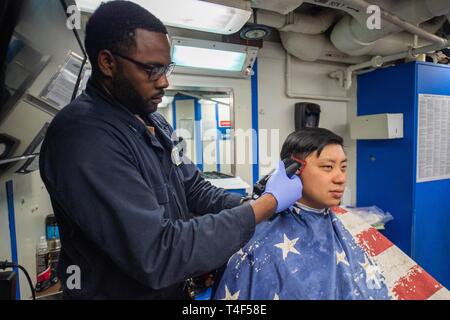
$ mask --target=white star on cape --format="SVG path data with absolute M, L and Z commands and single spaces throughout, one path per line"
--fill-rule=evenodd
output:
M 283 259 L 284 260 L 285 260 L 289 252 L 296 253 L 294 254 L 299 254 L 299 253 L 294 247 L 299 238 L 296 238 L 292 240 L 289 240 L 286 235 L 285 233 L 284 235 L 284 242 L 276 244 L 274 245 L 277 247 L 281 249 L 282 249 Z
M 233 294 L 231 294 L 227 286 L 225 284 L 225 297 L 221 300 L 238 300 L 239 295 L 240 291 L 240 290 Z
M 347 260 L 346 259 L 346 255 L 344 251 L 340 252 L 336 252 L 338 251 L 334 252 L 336 253 L 336 264 L 338 265 L 340 263 L 347 264 L 345 265 L 349 266 L 349 264 Z
M 371 265 L 368 260 L 366 256 L 365 259 L 364 263 L 359 263 L 364 270 L 366 274 L 366 283 L 369 289 L 380 289 L 381 287 L 382 280 L 380 274 L 379 268 L 375 265 Z

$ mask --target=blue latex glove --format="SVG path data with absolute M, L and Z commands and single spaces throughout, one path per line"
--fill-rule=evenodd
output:
M 290 178 L 286 175 L 284 164 L 280 159 L 278 166 L 276 170 L 271 176 L 267 182 L 265 190 L 263 194 L 269 193 L 273 195 L 277 201 L 277 206 L 276 213 L 283 211 L 291 206 L 300 199 L 302 195 L 302 191 L 303 187 L 300 179 L 296 174 Z

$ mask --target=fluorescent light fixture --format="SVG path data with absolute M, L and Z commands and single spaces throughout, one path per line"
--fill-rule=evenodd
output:
M 196 74 L 235 77 L 248 77 L 251 73 L 251 69 L 256 58 L 258 49 L 255 47 L 226 43 L 211 41 L 178 37 L 172 37 L 171 56 L 176 65 L 174 72 L 179 73 Z
M 157 17 L 166 25 L 176 27 L 221 34 L 230 34 L 238 32 L 245 24 L 249 19 L 252 13 L 249 1 L 241 0 L 222 0 L 223 3 L 230 3 L 230 6 L 220 4 L 206 1 L 196 0 L 132 0 L 148 10 Z M 102 2 L 106 2 L 109 0 L 75 0 L 80 11 L 89 12 L 93 12 Z
M 202 48 L 187 46 L 175 45 L 173 50 L 172 59 L 176 64 L 177 66 L 181 66 L 199 68 L 218 70 L 239 71 L 242 69 L 247 54 L 243 52 L 236 52 L 206 48 Z

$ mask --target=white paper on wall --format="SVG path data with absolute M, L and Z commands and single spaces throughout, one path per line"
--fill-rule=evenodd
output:
M 450 179 L 450 96 L 439 95 L 419 94 L 417 142 L 417 182 L 421 182 L 445 179 Z

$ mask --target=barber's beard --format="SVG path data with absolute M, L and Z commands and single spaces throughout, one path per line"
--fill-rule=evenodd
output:
M 154 106 L 150 99 L 144 99 L 136 90 L 127 78 L 123 74 L 122 70 L 118 70 L 115 77 L 113 79 L 112 84 L 113 94 L 115 98 L 129 110 L 134 114 L 140 115 L 142 117 L 146 118 L 149 113 L 155 112 L 158 106 Z

